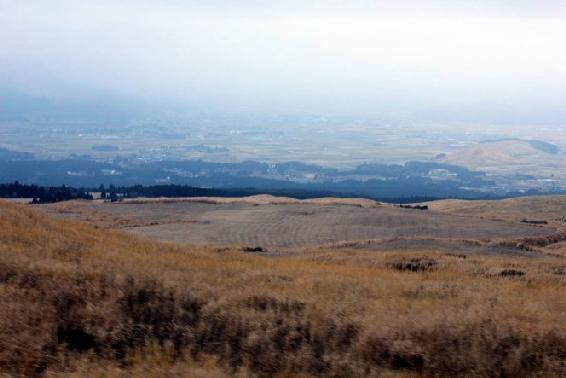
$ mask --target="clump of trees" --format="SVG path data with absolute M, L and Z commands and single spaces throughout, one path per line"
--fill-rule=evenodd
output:
M 427 210 L 429 209 L 428 205 L 416 205 L 404 204 L 400 204 L 399 207 L 407 209 L 425 210 Z

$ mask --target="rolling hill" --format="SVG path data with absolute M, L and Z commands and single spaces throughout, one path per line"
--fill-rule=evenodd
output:
M 566 179 L 566 156 L 564 151 L 552 144 L 537 140 L 502 139 L 500 140 L 488 140 L 441 156 L 438 160 L 444 163 L 457 165 L 475 170 L 483 171 L 493 176 L 515 177 L 515 179 L 526 180 L 544 179 L 549 180 L 557 180 L 561 182 Z
M 553 230 L 512 220 L 508 221 L 474 218 L 466 218 L 453 214 L 407 209 L 363 199 L 317 199 L 303 200 L 266 196 L 239 198 L 140 199 L 114 203 L 104 203 L 100 201 L 74 201 L 38 207 L 57 217 L 82 220 L 99 227 L 124 230 L 137 235 L 170 242 L 209 245 L 239 245 L 257 247 L 270 251 L 292 253 L 301 248 L 352 242 L 370 244 L 373 249 L 386 245 L 390 248 L 419 248 L 424 239 L 438 248 L 444 248 L 448 242 L 452 249 L 493 253 L 501 241 L 519 239 L 525 237 L 542 237 L 552 234 Z
M 445 253 L 433 249 L 384 251 L 319 246 L 286 256 L 260 256 L 255 252 L 243 252 L 239 246 L 216 247 L 172 244 L 137 238 L 130 234 L 80 222 L 54 219 L 28 206 L 0 201 L 0 373 L 19 376 L 193 376 L 197 377 L 252 376 L 268 377 L 457 375 L 464 376 L 563 376 L 566 372 L 566 324 L 565 265 L 563 257 L 533 251 L 523 256 Z

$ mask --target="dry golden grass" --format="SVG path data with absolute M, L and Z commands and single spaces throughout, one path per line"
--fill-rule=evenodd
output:
M 123 229 L 134 234 L 168 242 L 207 245 L 236 245 L 259 246 L 268 251 L 294 253 L 300 248 L 324 244 L 335 245 L 358 241 L 359 247 L 383 250 L 407 249 L 411 246 L 417 251 L 425 246 L 433 246 L 440 251 L 496 253 L 513 246 L 497 247 L 498 241 L 513 241 L 528 237 L 538 237 L 551 235 L 558 232 L 552 228 L 512 222 L 501 222 L 422 211 L 398 208 L 386 205 L 376 208 L 337 205 L 323 206 L 310 204 L 254 205 L 240 203 L 224 204 L 210 204 L 189 202 L 171 203 L 102 203 L 94 201 L 73 201 L 52 205 L 40 205 L 36 207 L 55 217 L 66 219 L 84 221 L 102 228 Z
M 199 203 L 218 204 L 240 203 L 244 204 L 261 205 L 274 204 L 278 205 L 299 204 L 312 204 L 324 206 L 337 205 L 347 205 L 363 207 L 377 207 L 382 205 L 374 200 L 362 198 L 339 198 L 329 197 L 309 199 L 299 199 L 287 197 L 282 197 L 262 194 L 245 197 L 196 197 L 174 198 L 147 198 L 127 199 L 123 202 L 131 204 L 158 203 L 201 202 Z
M 441 254 L 434 251 L 379 253 L 365 251 L 317 249 L 293 257 L 277 258 L 261 257 L 228 249 L 182 246 L 141 240 L 129 235 L 69 221 L 56 221 L 20 205 L 0 203 L 0 372 L 17 375 L 195 376 L 218 377 L 225 375 L 256 376 L 381 376 L 385 375 L 496 376 L 565 376 L 566 370 L 566 261 L 563 257 L 517 258 Z
M 560 229 L 566 228 L 566 196 L 562 195 L 555 196 L 537 196 L 513 198 L 500 200 L 483 200 L 473 201 L 449 199 L 430 202 L 428 204 L 431 210 L 449 214 L 461 215 L 471 217 L 481 217 L 487 219 L 495 219 L 515 222 L 519 222 L 524 219 L 529 220 L 542 220 L 547 221 L 550 226 Z

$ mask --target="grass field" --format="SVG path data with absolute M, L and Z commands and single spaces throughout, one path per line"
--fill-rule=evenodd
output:
M 500 200 L 469 201 L 461 200 L 443 200 L 430 202 L 429 206 L 432 210 L 449 214 L 465 216 L 470 217 L 518 222 L 525 219 L 530 220 L 543 220 L 556 227 L 566 227 L 566 196 L 539 196 L 537 197 L 523 197 Z
M 77 201 L 39 207 L 54 216 L 85 221 L 102 228 L 123 229 L 133 234 L 169 242 L 210 245 L 243 245 L 258 246 L 271 251 L 295 252 L 300 248 L 317 246 L 322 244 L 333 245 L 356 240 L 366 247 L 371 243 L 371 248 L 385 250 L 421 249 L 424 242 L 441 250 L 454 250 L 471 253 L 475 251 L 484 253 L 513 252 L 498 245 L 498 241 L 528 237 L 546 236 L 553 233 L 555 229 L 522 223 L 514 220 L 491 220 L 433 211 L 424 211 L 398 208 L 392 205 L 380 205 L 367 200 L 314 200 L 304 201 L 262 196 L 241 199 L 141 200 L 113 204 L 99 202 Z
M 23 205 L 0 203 L 0 370 L 8 375 L 173 376 L 221 377 L 227 375 L 254 376 L 408 376 L 412 375 L 469 376 L 562 376 L 566 375 L 566 261 L 561 257 L 541 253 L 539 258 L 441 253 L 432 250 L 383 252 L 317 247 L 286 257 L 262 257 L 228 247 L 184 246 L 139 239 L 131 235 L 71 221 L 54 220 Z

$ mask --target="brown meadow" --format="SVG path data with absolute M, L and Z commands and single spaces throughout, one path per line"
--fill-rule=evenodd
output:
M 562 255 L 533 251 L 531 256 L 489 256 L 443 253 L 434 250 L 379 252 L 356 249 L 313 248 L 285 257 L 260 257 L 233 247 L 182 246 L 140 239 L 127 234 L 70 221 L 54 220 L 22 205 L 0 203 L 0 371 L 6 375 L 147 376 L 175 376 L 220 377 L 228 375 L 265 377 L 438 375 L 443 376 L 566 376 L 566 261 Z

